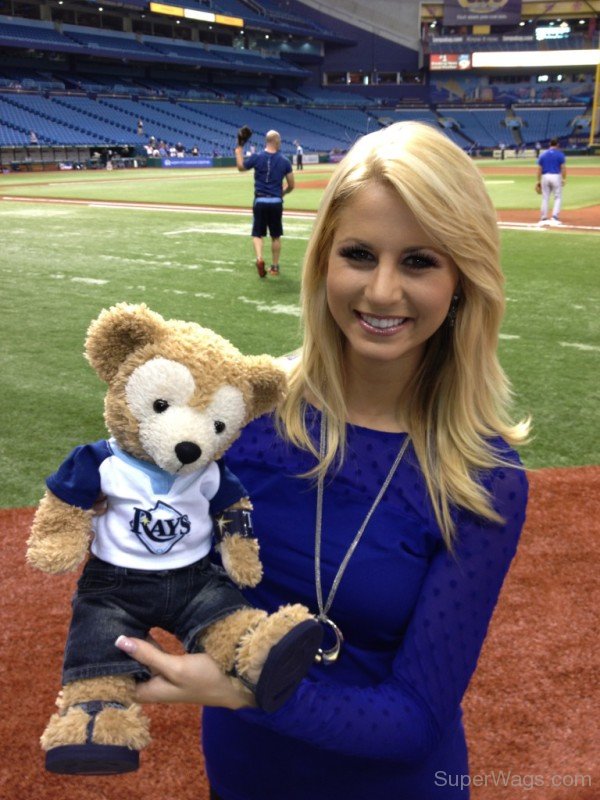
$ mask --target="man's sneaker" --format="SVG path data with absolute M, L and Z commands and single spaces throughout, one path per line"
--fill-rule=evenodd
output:
M 265 263 L 263 259 L 256 259 L 256 267 L 258 274 L 260 278 L 264 278 L 266 275 Z
M 270 269 L 269 270 L 269 275 L 274 276 L 279 276 L 280 272 L 279 266 L 277 265 L 271 265 Z
M 545 226 L 550 224 L 550 222 L 547 218 L 543 218 L 538 222 L 538 226 Z
M 555 226 L 561 226 L 564 224 L 556 217 L 552 217 L 552 218 L 549 222 L 550 225 Z

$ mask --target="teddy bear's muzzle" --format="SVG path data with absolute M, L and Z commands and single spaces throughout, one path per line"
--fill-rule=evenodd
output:
M 196 443 L 188 441 L 184 441 L 178 443 L 175 447 L 175 453 L 182 464 L 191 464 L 200 458 L 202 451 L 200 447 Z

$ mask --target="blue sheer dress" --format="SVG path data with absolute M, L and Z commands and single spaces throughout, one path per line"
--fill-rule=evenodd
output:
M 226 800 L 467 800 L 469 770 L 460 703 L 474 670 L 505 575 L 516 550 L 525 515 L 527 480 L 516 454 L 499 439 L 493 443 L 513 465 L 495 469 L 480 476 L 505 524 L 491 523 L 459 509 L 455 513 L 457 536 L 455 554 L 448 554 L 436 522 L 416 457 L 410 445 L 347 567 L 329 614 L 343 632 L 345 641 L 340 660 L 333 666 L 315 665 L 294 696 L 276 713 L 204 709 L 203 745 L 210 784 Z M 267 415 L 249 425 L 227 455 L 228 465 L 248 489 L 255 508 L 253 517 L 265 571 L 261 585 L 247 593 L 252 602 L 270 611 L 285 603 L 300 602 L 316 612 L 314 551 L 316 498 L 315 483 L 297 476 L 314 465 L 314 457 L 281 440 Z M 328 596 L 336 571 L 388 473 L 406 435 L 349 426 L 347 454 L 341 471 L 325 481 L 321 565 L 324 598 Z M 317 442 L 321 415 L 312 409 L 310 422 Z

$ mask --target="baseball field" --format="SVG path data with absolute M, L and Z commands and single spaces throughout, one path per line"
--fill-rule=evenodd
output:
M 75 445 L 103 437 L 103 387 L 81 355 L 86 328 L 102 308 L 119 301 L 144 302 L 164 316 L 195 320 L 228 337 L 245 352 L 283 354 L 300 342 L 298 294 L 302 259 L 319 199 L 331 172 L 327 165 L 314 165 L 296 174 L 297 189 L 286 201 L 281 277 L 258 281 L 250 241 L 252 178 L 229 169 L 83 171 L 0 175 L 0 229 L 2 233 L 2 349 L 3 423 L 0 429 L 0 513 L 4 534 L 3 656 L 0 678 L 5 711 L 0 720 L 0 742 L 5 753 L 0 771 L 0 797 L 78 800 L 126 796 L 132 800 L 207 800 L 202 762 L 196 755 L 199 716 L 195 707 L 151 708 L 154 738 L 138 774 L 115 778 L 67 779 L 44 773 L 37 742 L 59 688 L 61 659 L 75 577 L 47 577 L 26 567 L 23 556 L 32 512 L 43 491 L 43 480 Z M 600 796 L 600 753 L 596 729 L 598 654 L 594 641 L 598 603 L 600 448 L 599 371 L 600 355 L 600 158 L 570 158 L 561 228 L 539 228 L 539 197 L 534 193 L 535 167 L 532 161 L 483 161 L 479 164 L 496 207 L 502 231 L 502 258 L 506 279 L 507 310 L 501 336 L 500 358 L 513 383 L 515 414 L 532 416 L 534 436 L 522 454 L 531 482 L 531 502 L 520 550 L 506 583 L 478 669 L 465 703 L 474 800 L 591 800 Z M 167 637 L 159 637 L 166 647 L 177 647 Z

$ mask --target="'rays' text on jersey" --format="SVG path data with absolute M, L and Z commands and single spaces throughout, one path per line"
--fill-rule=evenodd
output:
M 166 553 L 179 541 L 190 532 L 191 526 L 189 517 L 160 500 L 153 508 L 149 509 L 134 508 L 134 516 L 130 523 L 131 529 L 150 552 L 159 555 Z

